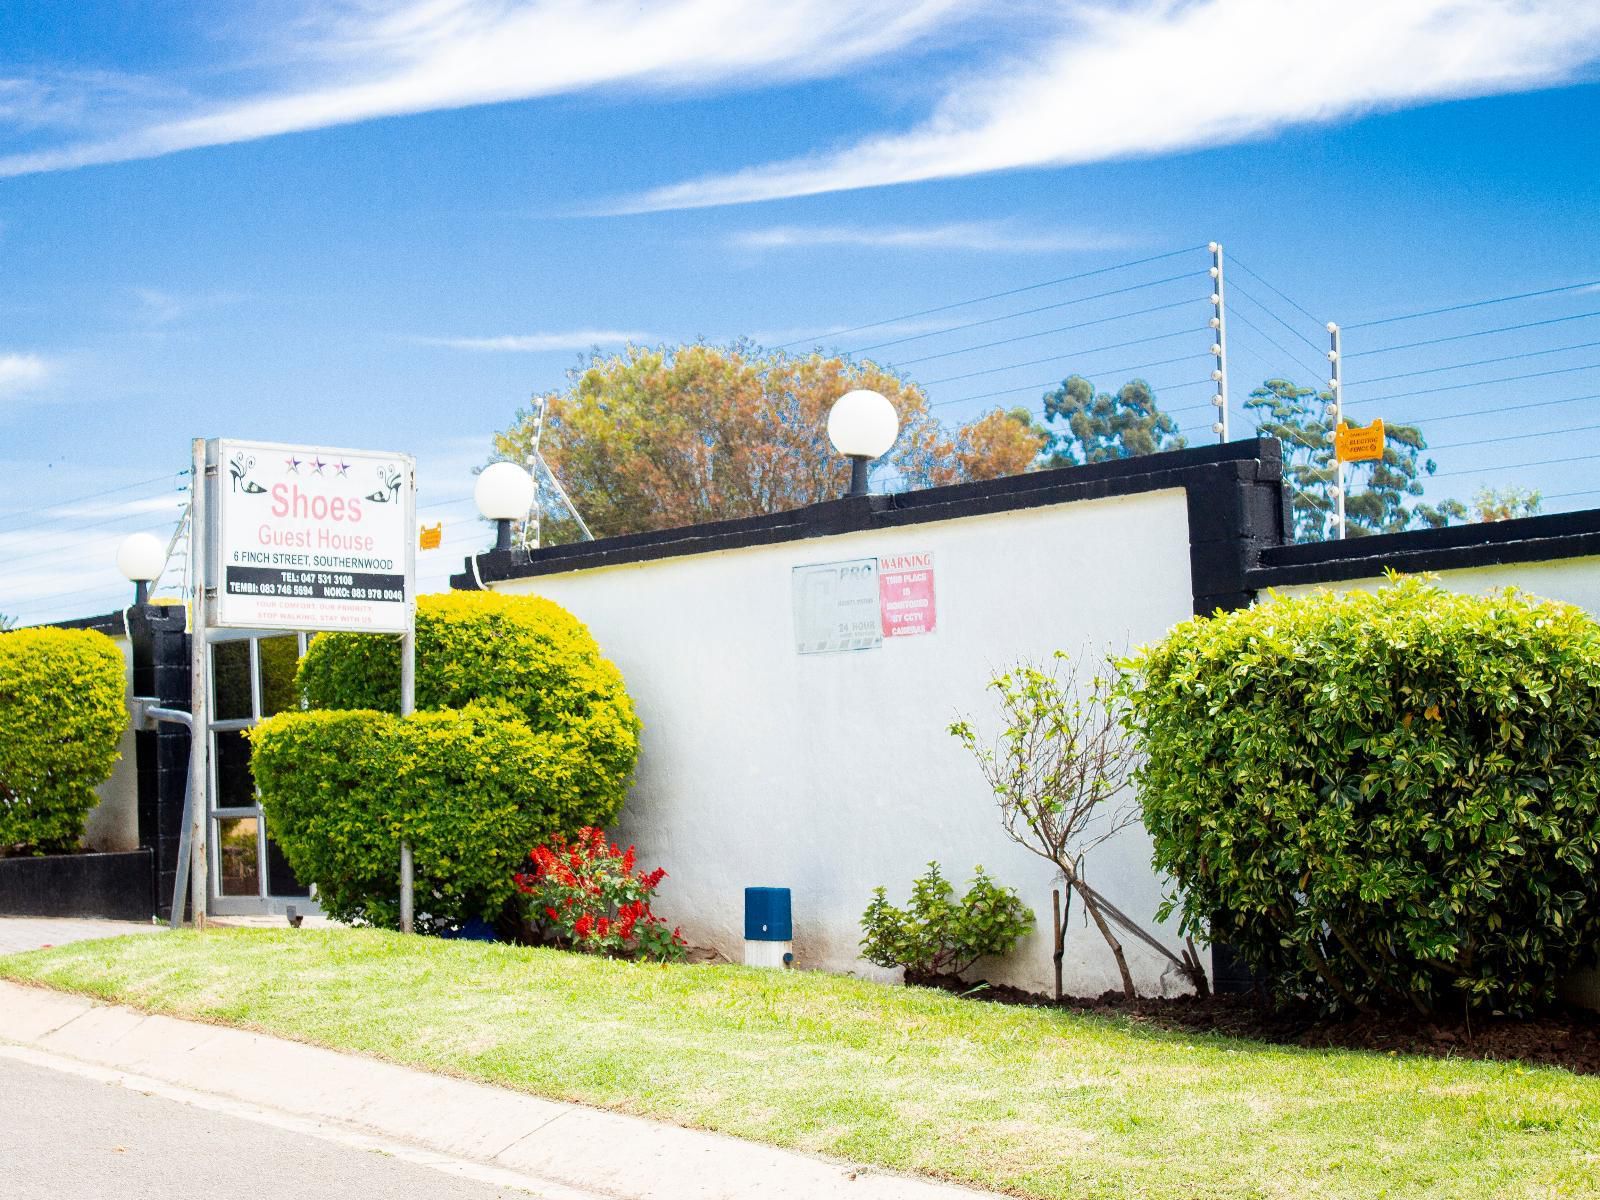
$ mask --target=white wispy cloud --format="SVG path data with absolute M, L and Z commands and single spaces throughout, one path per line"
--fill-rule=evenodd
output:
M 421 344 L 440 346 L 458 350 L 492 352 L 538 352 L 568 350 L 585 350 L 591 347 L 629 343 L 638 344 L 652 343 L 660 339 L 646 332 L 599 329 L 580 329 L 576 330 L 495 336 L 419 337 L 414 340 Z
M 729 235 L 726 243 L 735 248 L 757 251 L 841 247 L 899 250 L 951 250 L 1002 253 L 1037 253 L 1100 250 L 1125 248 L 1130 240 L 1121 237 L 1081 232 L 1026 231 L 1001 222 L 957 222 L 931 226 L 859 226 L 855 225 L 777 226 L 742 231 Z
M 952 85 L 926 122 L 906 132 L 876 136 L 839 150 L 662 187 L 608 208 L 623 213 L 742 203 L 1023 168 L 1070 165 L 1235 143 L 1290 127 L 1446 99 L 1509 92 L 1560 83 L 1600 54 L 1600 4 L 1547 0 L 1151 0 L 1128 7 L 1068 2 L 1029 52 Z
M 56 364 L 40 355 L 29 353 L 0 353 L 0 397 L 16 394 L 36 388 L 48 381 L 56 373 Z
M 162 95 L 147 105 L 128 104 L 135 118 L 113 133 L 48 144 L 0 157 L 0 177 L 123 161 L 374 119 L 618 86 L 686 89 L 820 77 L 907 46 L 942 26 L 968 0 L 666 0 L 643 7 L 631 0 L 414 0 L 398 8 L 349 0 L 280 12 L 280 26 L 260 32 L 259 56 L 272 46 L 280 58 L 280 79 L 235 99 L 208 100 Z M 77 125 L 86 106 L 73 90 L 70 79 L 0 78 L 0 121 L 22 128 Z M 122 92 L 133 97 L 137 89 L 118 80 Z M 249 64 L 252 79 L 262 73 L 258 63 Z

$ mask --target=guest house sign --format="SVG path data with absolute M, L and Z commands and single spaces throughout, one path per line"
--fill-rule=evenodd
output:
M 407 632 L 415 593 L 414 459 L 404 454 L 283 445 L 219 439 L 208 457 L 208 475 L 214 467 L 211 570 L 207 582 L 217 596 L 210 625 L 230 628 Z

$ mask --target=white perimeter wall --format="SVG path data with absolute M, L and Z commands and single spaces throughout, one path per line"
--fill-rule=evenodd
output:
M 1436 572 L 1436 576 L 1441 585 L 1457 592 L 1479 594 L 1512 586 L 1531 594 L 1576 605 L 1600 620 L 1600 556 L 1497 565 Z M 1600 1010 L 1600 971 L 1588 971 L 1570 980 L 1566 989 L 1569 999 Z M 1372 590 L 1385 585 L 1381 577 L 1313 585 L 1296 585 L 1277 589 L 1279 594 L 1289 596 L 1303 595 L 1321 590 L 1342 591 L 1361 589 Z
M 882 975 L 857 957 L 860 915 L 878 883 L 900 904 L 930 859 L 962 888 L 977 863 L 1017 890 L 1036 915 L 1035 932 L 1005 961 L 979 963 L 980 974 L 1038 991 L 1049 989 L 1052 868 L 1004 838 L 993 799 L 973 762 L 945 728 L 960 713 L 974 714 L 987 732 L 996 726 L 984 686 L 994 671 L 1026 656 L 1044 661 L 1054 650 L 1124 649 L 1154 639 L 1191 614 L 1188 526 L 1182 489 L 527 578 L 497 585 L 499 590 L 545 595 L 576 613 L 624 675 L 644 725 L 639 773 L 617 833 L 639 847 L 642 863 L 668 869 L 658 908 L 694 942 L 741 959 L 743 888 L 751 884 L 792 888 L 798 966 Z M 855 652 L 797 654 L 790 589 L 794 566 L 930 550 L 935 557 L 937 632 Z M 1094 853 L 1089 879 L 1129 914 L 1152 919 L 1163 889 L 1151 870 L 1148 839 L 1137 826 Z M 1065 968 L 1067 989 L 1083 995 L 1118 986 L 1114 964 L 1102 940 L 1073 905 Z M 1142 991 L 1182 990 L 1160 956 L 1127 939 L 1127 952 Z
M 101 802 L 88 814 L 82 842 L 85 847 L 99 851 L 124 851 L 137 849 L 139 845 L 137 784 L 137 758 L 135 750 L 135 736 L 130 722 L 124 729 L 119 744 L 120 756 L 110 777 L 96 790 Z M 125 701 L 132 701 L 132 653 L 130 641 L 124 636 L 113 636 L 113 640 L 124 659 Z

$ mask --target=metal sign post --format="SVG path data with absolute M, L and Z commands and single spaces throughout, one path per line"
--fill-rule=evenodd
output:
M 195 929 L 205 929 L 209 888 L 207 825 L 209 818 L 209 648 L 207 640 L 207 590 L 210 580 L 207 548 L 209 535 L 207 440 L 195 439 L 192 444 L 193 460 L 190 536 L 190 570 L 193 590 L 191 602 L 191 727 L 188 788 L 190 875 L 190 902 Z
M 193 444 L 195 485 L 191 510 L 192 634 L 192 744 L 190 764 L 192 905 L 197 927 L 204 927 L 209 886 L 207 842 L 211 817 L 209 755 L 211 733 L 210 630 L 317 632 L 342 631 L 402 636 L 402 715 L 414 712 L 415 554 L 415 461 L 406 454 L 199 438 Z M 401 844 L 401 928 L 410 933 L 413 920 L 411 847 Z

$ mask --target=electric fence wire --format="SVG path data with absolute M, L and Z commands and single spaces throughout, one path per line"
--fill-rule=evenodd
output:
M 1127 312 L 1120 312 L 1104 317 L 988 342 L 968 347 L 898 361 L 894 364 L 897 369 L 964 354 L 1115 322 L 1201 303 L 1198 298 L 1185 298 L 1176 301 Z M 1183 332 L 1195 332 L 1191 328 Z
M 1195 272 L 1186 272 L 1036 307 L 927 331 L 843 351 L 844 355 L 851 357 L 871 351 L 994 324 L 1108 298 L 1132 293 L 1180 281 L 1195 279 Z
M 781 344 L 776 349 L 790 349 L 803 345 L 814 345 L 824 338 L 842 336 L 973 305 L 1039 290 L 1198 252 L 1207 248 L 1204 244 L 1172 250 L 1140 259 L 1127 261 L 1046 281 L 966 299 L 878 320 L 846 328 L 824 331 L 813 336 Z
M 1497 384 L 1530 380 L 1600 369 L 1600 362 L 1593 362 L 1569 367 L 1486 379 L 1390 394 L 1347 401 L 1346 407 L 1375 404 L 1397 399 L 1464 390 Z
M 1600 287 L 1600 280 L 1590 280 L 1543 289 L 1489 298 L 1377 319 L 1343 325 L 1342 329 L 1346 332 L 1485 307 L 1522 300 L 1574 292 L 1592 288 Z
M 1346 353 L 1343 359 L 1349 360 L 1407 350 L 1423 348 L 1458 341 L 1561 324 L 1579 320 L 1600 317 L 1600 309 L 1585 312 L 1449 335 Z
M 13 509 L 6 513 L 7 520 L 17 517 L 27 517 L 41 514 L 61 512 L 83 502 L 121 493 L 187 476 L 187 470 L 158 476 L 113 488 L 69 498 L 49 505 L 27 509 Z M 30 521 L 23 521 L 18 524 L 0 525 L 0 531 L 34 523 Z

